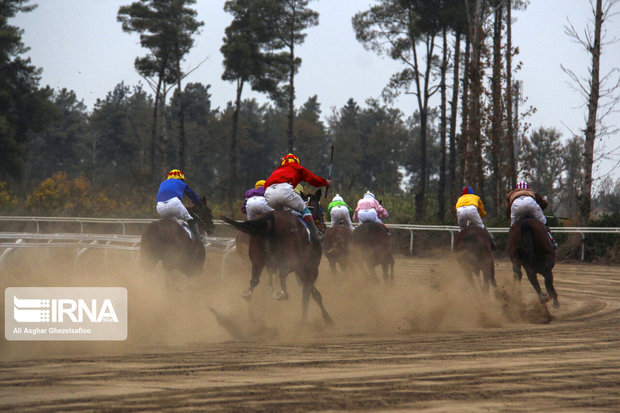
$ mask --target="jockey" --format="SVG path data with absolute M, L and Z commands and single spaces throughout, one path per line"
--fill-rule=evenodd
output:
M 557 250 L 557 244 L 550 231 L 545 217 L 543 211 L 548 205 L 546 200 L 540 195 L 531 190 L 527 182 L 522 181 L 517 184 L 516 188 L 507 195 L 505 203 L 506 211 L 506 217 L 511 218 L 511 226 L 520 219 L 525 217 L 530 216 L 543 223 L 546 227 L 548 233 L 553 245 Z
M 494 251 L 495 247 L 495 242 L 493 236 L 489 233 L 481 218 L 486 216 L 486 212 L 483 204 L 479 196 L 476 195 L 472 187 L 468 186 L 463 188 L 461 196 L 459 197 L 455 206 L 458 223 L 461 231 L 468 227 L 468 222 L 470 224 L 485 229 L 489 235 L 491 242 L 491 246 Z
M 353 227 L 350 215 L 352 213 L 352 209 L 345 203 L 342 197 L 338 194 L 336 194 L 328 206 L 328 213 L 332 228 L 336 226 L 338 222 L 343 222 L 346 227 L 353 232 Z
M 256 182 L 255 187 L 246 191 L 244 198 L 245 198 L 241 208 L 243 213 L 247 214 L 247 220 L 254 220 L 258 215 L 269 212 L 273 210 L 267 203 L 264 197 L 265 191 L 264 185 L 266 180 L 260 180 Z
M 313 238 L 318 241 L 322 240 L 323 236 L 317 228 L 311 213 L 304 201 L 299 194 L 293 191 L 303 180 L 316 187 L 325 186 L 329 187 L 331 184 L 331 180 L 327 180 L 314 174 L 304 167 L 300 165 L 299 160 L 295 155 L 289 153 L 281 159 L 280 167 L 277 168 L 265 182 L 265 200 L 270 207 L 277 210 L 285 208 L 289 208 L 302 214 L 303 220 L 307 223 Z
M 371 192 L 367 191 L 364 195 L 363 198 L 358 201 L 353 217 L 353 221 L 356 222 L 362 223 L 371 221 L 380 223 L 384 225 L 381 219 L 386 219 L 389 215 L 388 211 L 384 209 Z
M 176 218 L 186 221 L 196 240 L 202 241 L 203 237 L 198 228 L 197 222 L 190 214 L 182 202 L 184 194 L 188 196 L 194 205 L 199 208 L 202 207 L 200 199 L 196 194 L 185 182 L 185 177 L 182 171 L 174 169 L 168 173 L 167 178 L 160 184 L 156 200 L 156 209 L 159 215 L 163 218 Z

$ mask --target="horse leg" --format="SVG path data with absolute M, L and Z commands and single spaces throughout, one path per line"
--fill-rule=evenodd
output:
M 273 294 L 273 298 L 277 300 L 286 300 L 290 297 L 289 296 L 287 289 L 286 280 L 288 273 L 282 267 L 279 274 L 281 290 Z
M 264 263 L 261 259 L 256 262 L 252 262 L 252 276 L 250 282 L 250 287 L 246 290 L 242 291 L 240 294 L 243 298 L 249 301 L 253 292 L 254 288 L 259 284 L 260 278 L 261 273 L 264 267 Z
M 520 281 L 522 278 L 522 276 L 521 265 L 517 258 L 513 259 L 512 260 L 512 266 L 513 274 L 516 280 Z
M 307 312 L 310 293 L 310 287 L 305 283 L 304 282 L 302 289 L 302 323 L 305 324 L 307 323 Z
M 526 273 L 529 280 L 531 284 L 535 290 L 538 296 L 539 300 L 540 303 L 543 304 L 549 301 L 549 297 L 548 294 L 542 292 L 537 278 L 537 274 L 536 271 L 532 270 L 526 268 Z
M 546 291 L 553 301 L 552 305 L 556 309 L 560 307 L 560 304 L 558 299 L 558 295 L 554 288 L 553 283 L 553 275 L 551 270 L 547 270 L 543 275 L 545 282 Z
M 323 305 L 322 296 L 318 289 L 313 285 L 312 284 L 311 293 L 314 300 L 319 306 L 321 310 L 322 316 L 327 325 L 333 325 L 333 322 L 331 318 Z

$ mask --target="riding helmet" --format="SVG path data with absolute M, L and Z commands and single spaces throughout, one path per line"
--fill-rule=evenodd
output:
M 288 154 L 281 158 L 281 166 L 287 165 L 288 164 L 292 162 L 299 164 L 300 164 L 298 157 L 291 153 Z
M 528 182 L 522 181 L 517 184 L 516 189 L 530 189 Z
M 167 179 L 176 179 L 185 180 L 185 177 L 182 171 L 178 169 L 174 169 L 170 171 L 167 176 Z
M 265 182 L 265 180 L 260 180 L 255 183 L 255 189 L 257 189 L 264 186 Z
M 464 187 L 462 191 L 462 195 L 471 194 L 475 194 L 475 193 L 473 188 L 469 186 L 465 187 Z

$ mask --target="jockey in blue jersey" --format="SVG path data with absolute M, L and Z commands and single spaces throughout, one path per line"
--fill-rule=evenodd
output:
M 169 172 L 166 179 L 160 184 L 156 200 L 156 208 L 159 215 L 163 218 L 176 218 L 186 221 L 196 240 L 202 241 L 202 235 L 198 228 L 197 221 L 193 219 L 182 202 L 183 196 L 186 194 L 196 207 L 201 207 L 201 201 L 194 191 L 184 182 L 185 177 L 182 171 L 175 169 Z

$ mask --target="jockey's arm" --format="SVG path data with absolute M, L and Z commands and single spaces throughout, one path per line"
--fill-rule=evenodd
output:
M 184 193 L 189 197 L 192 202 L 196 207 L 200 207 L 202 205 L 200 199 L 194 191 L 188 186 L 185 187 Z

